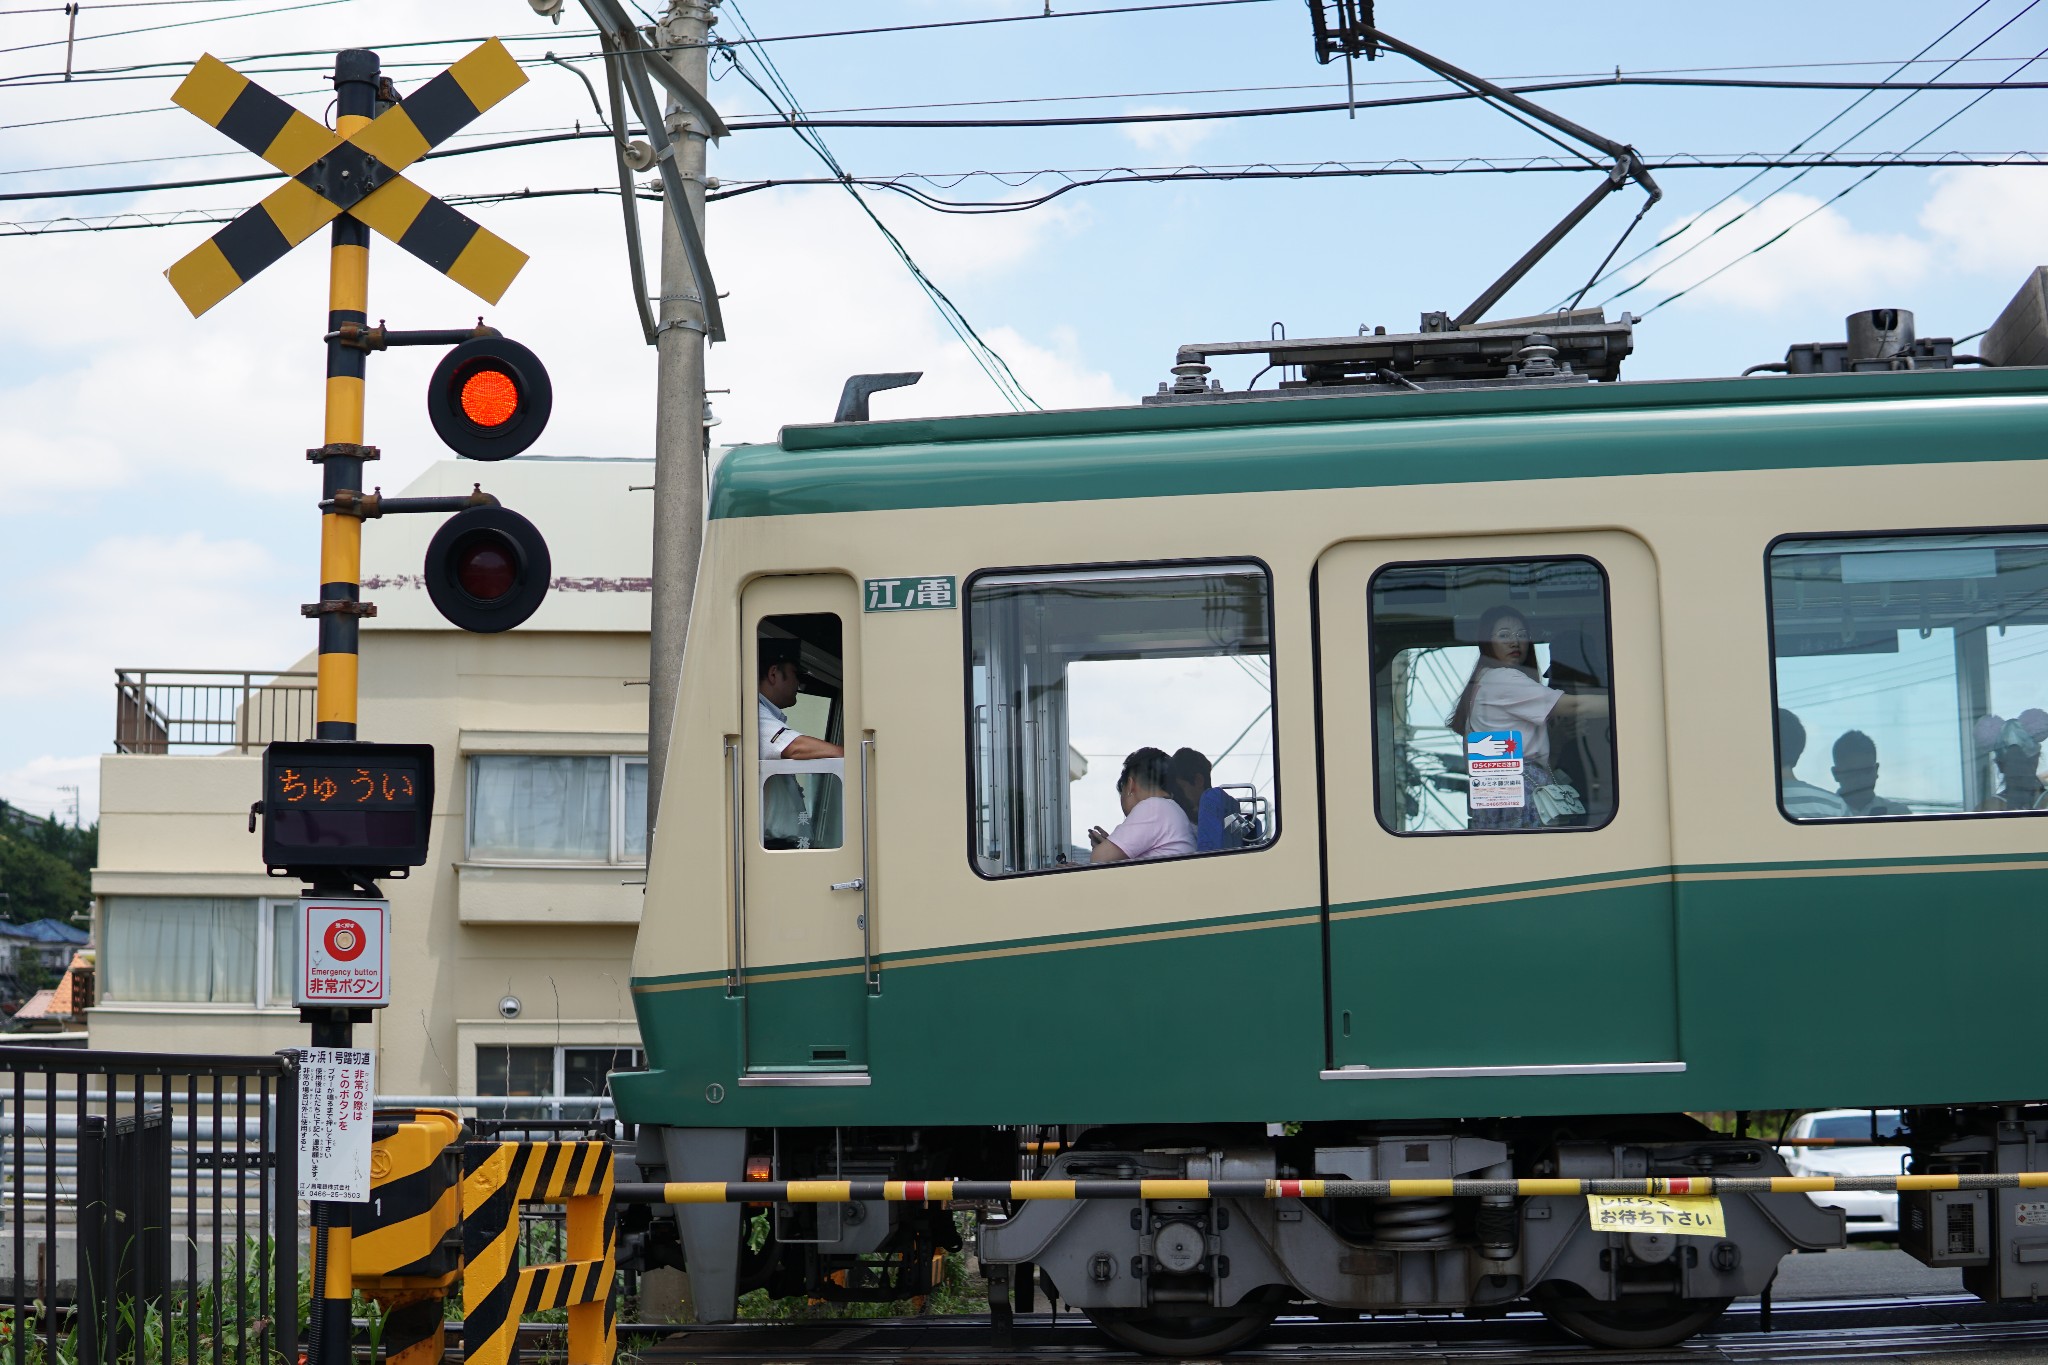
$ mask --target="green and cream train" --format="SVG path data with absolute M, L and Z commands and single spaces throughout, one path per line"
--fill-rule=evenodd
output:
M 1132 408 L 802 426 L 730 454 L 717 474 L 632 980 L 647 1069 L 612 1079 L 648 1176 L 671 1181 L 994 1178 L 1206 1178 L 1605 1177 L 1783 1173 L 1773 1134 L 1713 1131 L 1693 1115 L 1833 1106 L 1902 1110 L 1915 1172 L 2048 1169 L 2048 1056 L 2039 1007 L 2048 970 L 2048 822 L 2039 770 L 2048 720 L 2048 373 L 2039 272 L 1973 357 L 1911 334 L 1909 313 L 1857 314 L 1847 341 L 1793 348 L 1776 377 L 1613 383 L 1632 331 L 1591 312 L 1418 334 L 1186 348 L 1159 397 Z M 1843 1242 L 1846 1214 L 1798 1194 L 1729 1195 L 1711 1236 L 1596 1226 L 1582 1197 L 1030 1201 L 980 1211 L 976 1239 L 998 1311 L 1049 1291 L 1125 1343 L 1166 1353 L 1227 1349 L 1281 1313 L 1501 1312 L 1532 1303 L 1589 1339 L 1618 1346 L 1672 1342 L 1768 1284 L 1785 1253 Z M 738 1204 L 685 1205 L 641 1234 L 648 1261 L 686 1261 L 699 1315 L 720 1321 L 743 1292 L 883 1299 L 920 1291 L 960 1220 L 943 1203 L 855 1201 L 774 1206 L 766 1238 Z M 1903 1195 L 1902 1241 L 1992 1300 L 2048 1294 L 2048 1207 L 2026 1190 Z M 1221 392 L 1207 360 L 1257 350 L 1286 376 L 1279 390 Z

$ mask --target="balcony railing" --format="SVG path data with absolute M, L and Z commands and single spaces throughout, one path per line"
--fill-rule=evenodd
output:
M 305 672 L 117 669 L 116 753 L 161 755 L 175 750 L 256 751 L 274 740 L 309 740 L 315 732 L 315 673 Z

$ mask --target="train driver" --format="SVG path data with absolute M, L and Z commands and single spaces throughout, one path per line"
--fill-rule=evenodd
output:
M 843 747 L 802 733 L 790 725 L 785 709 L 796 701 L 801 689 L 800 641 L 764 638 L 760 641 L 758 662 L 759 746 L 761 760 L 803 760 L 842 758 Z M 803 790 L 796 776 L 781 772 L 767 778 L 763 786 L 762 819 L 763 847 L 770 849 L 797 849 L 807 822 Z
M 1146 746 L 1127 755 L 1116 786 L 1125 818 L 1112 834 L 1094 826 L 1087 832 L 1093 847 L 1090 862 L 1096 863 L 1180 856 L 1196 852 L 1195 828 L 1180 805 L 1168 792 L 1170 759 L 1163 750 Z

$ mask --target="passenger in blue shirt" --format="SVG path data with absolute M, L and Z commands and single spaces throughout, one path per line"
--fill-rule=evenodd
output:
M 1210 761 L 1197 750 L 1183 747 L 1172 756 L 1169 769 L 1171 793 L 1195 824 L 1197 853 L 1241 846 L 1241 839 L 1226 831 L 1225 822 L 1241 811 L 1238 800 L 1219 787 L 1212 786 L 1212 773 Z

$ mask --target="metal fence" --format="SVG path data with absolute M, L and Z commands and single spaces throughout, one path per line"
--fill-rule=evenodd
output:
M 310 739 L 314 731 L 315 673 L 305 672 L 116 669 L 116 752 L 132 754 L 167 753 L 175 749 L 232 749 L 240 753 L 254 751 L 272 742 Z
M 287 1059 L 119 1053 L 0 1046 L 0 1217 L 0 1254 L 9 1286 L 0 1336 L 0 1365 L 149 1365 L 153 1361 L 210 1361 L 214 1365 L 267 1365 L 298 1359 L 299 1283 L 296 1078 Z

